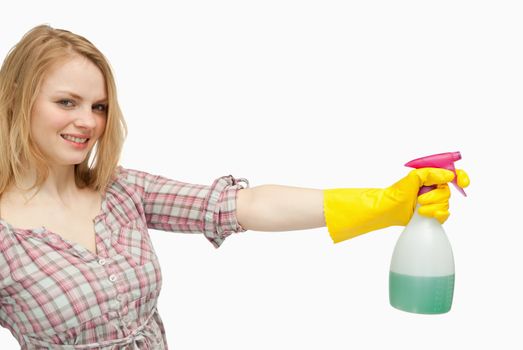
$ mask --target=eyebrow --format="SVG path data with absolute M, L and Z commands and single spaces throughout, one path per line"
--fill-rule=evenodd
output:
M 78 100 L 82 101 L 84 99 L 79 95 L 69 91 L 58 91 L 55 93 L 59 93 L 66 94 Z M 102 103 L 107 103 L 108 101 L 107 97 L 105 97 L 95 102 L 95 103 L 99 103 L 104 102 Z

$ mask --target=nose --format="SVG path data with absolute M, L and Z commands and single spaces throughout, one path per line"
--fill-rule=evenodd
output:
M 77 116 L 76 116 L 74 124 L 80 128 L 91 129 L 95 128 L 97 124 L 96 119 L 96 115 L 92 110 L 90 107 L 79 110 Z

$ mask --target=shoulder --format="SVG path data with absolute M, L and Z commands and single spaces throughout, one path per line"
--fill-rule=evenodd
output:
M 151 181 L 153 179 L 157 177 L 157 176 L 144 171 L 125 167 L 119 165 L 116 169 L 115 183 L 116 182 L 131 184 L 138 184 L 143 183 L 147 181 Z
M 116 169 L 114 181 L 110 187 L 113 190 L 121 192 L 122 190 L 129 193 L 136 192 L 142 193 L 146 192 L 151 183 L 155 182 L 159 176 L 144 171 L 125 167 L 119 165 Z

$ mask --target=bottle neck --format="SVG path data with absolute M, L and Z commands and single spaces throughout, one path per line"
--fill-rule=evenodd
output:
M 418 211 L 421 205 L 417 203 L 413 214 L 409 223 L 421 223 L 436 224 L 440 225 L 439 221 L 437 219 L 419 214 L 419 212 Z

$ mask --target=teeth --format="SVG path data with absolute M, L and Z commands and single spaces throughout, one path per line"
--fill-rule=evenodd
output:
M 88 139 L 86 138 L 79 138 L 63 134 L 65 135 L 61 135 L 63 138 L 77 143 L 83 143 L 87 142 Z

